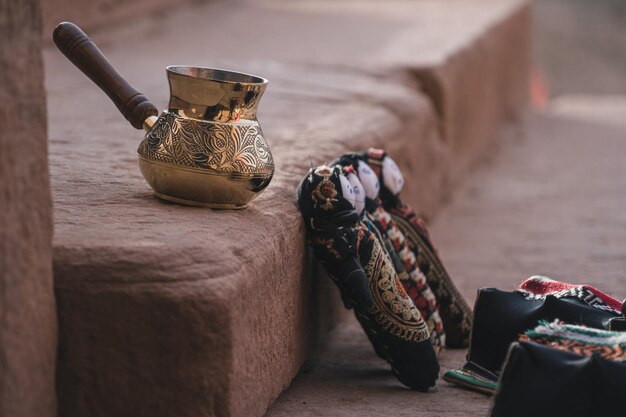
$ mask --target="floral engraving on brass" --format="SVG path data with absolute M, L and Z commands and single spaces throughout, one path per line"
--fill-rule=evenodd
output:
M 174 164 L 226 173 L 251 174 L 272 174 L 274 170 L 274 165 L 272 156 L 259 124 L 255 122 L 243 124 L 228 124 L 194 120 L 178 116 L 170 112 L 164 112 L 142 142 L 138 150 L 139 155 L 145 158 L 167 163 Z

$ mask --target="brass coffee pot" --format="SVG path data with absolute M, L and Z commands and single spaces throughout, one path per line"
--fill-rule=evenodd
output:
M 269 185 L 274 172 L 273 158 L 256 117 L 258 104 L 267 86 L 268 80 L 253 75 L 204 67 L 170 66 L 166 68 L 170 89 L 169 108 L 158 116 L 158 110 L 146 97 L 130 85 L 112 66 L 97 47 L 79 27 L 70 22 L 62 22 L 53 31 L 53 40 L 61 52 L 108 95 L 125 118 L 137 129 L 145 129 L 146 133 L 138 148 L 139 169 L 157 197 L 181 204 L 223 209 L 241 209 Z

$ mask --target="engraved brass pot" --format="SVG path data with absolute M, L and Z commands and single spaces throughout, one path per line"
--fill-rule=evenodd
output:
M 216 208 L 241 208 L 267 187 L 273 175 L 274 165 L 271 153 L 256 117 L 258 103 L 267 85 L 267 80 L 251 75 L 215 69 L 196 67 L 172 66 L 167 68 L 171 96 L 168 108 L 158 119 L 152 115 L 146 123 L 147 134 L 139 146 L 138 151 L 140 170 L 158 197 L 183 204 L 201 205 Z
M 137 129 L 145 128 L 146 134 L 138 149 L 139 168 L 157 197 L 177 203 L 223 209 L 241 209 L 268 186 L 274 174 L 273 158 L 256 117 L 259 102 L 267 86 L 267 80 L 253 75 L 204 67 L 170 66 L 166 70 L 170 87 L 169 108 L 157 117 L 158 110 L 145 96 L 128 84 L 81 29 L 69 22 L 63 22 L 56 27 L 53 34 L 54 43 L 71 61 L 109 96 L 128 121 Z

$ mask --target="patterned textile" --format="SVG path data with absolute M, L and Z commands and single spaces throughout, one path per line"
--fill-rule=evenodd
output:
M 478 291 L 474 311 L 474 321 L 471 337 L 471 342 L 466 361 L 462 368 L 446 372 L 442 378 L 446 381 L 459 384 L 466 388 L 488 393 L 485 383 L 478 378 L 469 378 L 476 375 L 491 382 L 492 392 L 498 382 L 498 378 L 511 343 L 516 342 L 521 334 L 527 330 L 536 327 L 539 320 L 553 321 L 557 319 L 598 329 L 606 329 L 612 320 L 624 317 L 616 312 L 593 307 L 577 297 L 564 297 L 560 298 L 549 296 L 542 299 L 527 299 L 524 293 L 517 291 L 501 291 L 494 288 L 483 288 Z M 471 377 L 461 378 L 468 375 Z
M 443 379 L 447 382 L 459 385 L 465 388 L 486 394 L 491 395 L 495 394 L 498 385 L 497 384 L 498 376 L 472 362 L 468 362 L 466 365 L 459 369 L 448 370 L 443 376 Z
M 571 351 L 580 355 L 589 356 L 596 354 L 606 359 L 621 362 L 626 362 L 626 332 L 607 331 L 581 326 L 565 324 L 556 320 L 553 322 L 541 321 L 538 326 L 533 329 L 527 331 L 520 337 L 520 341 L 530 341 L 547 345 L 557 349 Z
M 445 332 L 442 320 L 439 313 L 436 299 L 434 294 L 428 285 L 426 278 L 417 265 L 416 257 L 409 247 L 403 233 L 401 232 L 396 223 L 389 213 L 379 205 L 371 215 L 376 226 L 391 244 L 402 262 L 404 273 L 400 274 L 400 279 L 404 288 L 426 321 L 431 332 L 433 345 L 438 349 L 445 345 Z
M 545 299 L 546 296 L 550 295 L 557 298 L 572 297 L 577 298 L 589 305 L 596 308 L 617 313 L 619 314 L 622 306 L 621 302 L 597 289 L 588 285 L 580 285 L 572 284 L 556 281 L 544 276 L 532 276 L 524 281 L 519 285 L 518 290 L 524 294 L 527 299 L 534 300 L 538 300 Z
M 404 384 L 413 389 L 424 391 L 435 384 L 440 369 L 426 323 L 401 284 L 389 256 L 375 236 L 361 220 L 351 203 L 344 195 L 349 188 L 345 186 L 347 181 L 338 167 L 321 166 L 309 171 L 298 188 L 298 205 L 303 215 L 307 227 L 308 243 L 312 248 L 315 256 L 322 264 L 339 289 L 347 306 L 352 309 L 378 354 L 389 362 L 396 377 Z
M 392 217 L 382 206 L 378 197 L 373 195 L 375 190 L 371 190 L 366 198 L 365 206 L 366 210 L 365 218 L 373 224 L 382 237 L 382 243 L 393 261 L 395 269 L 404 288 L 426 321 L 430 332 L 432 342 L 437 352 L 445 345 L 445 333 L 443 323 L 438 311 L 437 300 L 427 283 L 426 278 L 417 265 L 417 261 L 413 251 L 409 248 L 408 243 Z M 360 161 L 353 158 L 349 154 L 341 157 L 335 163 L 342 167 L 345 172 L 360 172 L 353 167 Z M 363 176 L 365 162 L 359 162 L 362 164 L 359 168 Z
M 380 196 L 383 206 L 395 221 L 398 228 L 404 235 L 410 249 L 414 254 L 418 267 L 425 276 L 428 285 L 434 294 L 438 304 L 438 309 L 442 319 L 446 337 L 447 345 L 451 347 L 468 347 L 473 319 L 471 309 L 452 281 L 442 263 L 432 242 L 425 223 L 412 207 L 402 201 L 399 194 L 403 182 L 400 178 L 394 181 L 388 180 L 389 175 L 385 176 L 385 171 L 390 170 L 394 178 L 399 175 L 393 172 L 396 166 L 383 150 L 371 148 L 367 151 L 356 155 L 356 157 L 366 162 L 379 177 L 381 184 Z

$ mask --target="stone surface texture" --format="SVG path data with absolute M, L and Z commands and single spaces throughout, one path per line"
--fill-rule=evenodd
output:
M 90 30 L 98 28 L 106 28 L 111 29 L 131 22 L 142 16 L 160 16 L 167 13 L 171 13 L 172 9 L 189 6 L 191 4 L 209 0 L 91 0 L 87 1 L 79 0 L 40 0 L 43 17 L 43 35 L 44 41 L 49 41 L 49 35 L 57 24 L 63 21 L 72 21 L 85 30 Z
M 477 288 L 489 286 L 509 291 L 530 275 L 540 274 L 571 283 L 588 283 L 619 299 L 625 299 L 626 239 L 625 183 L 626 167 L 622 161 L 626 146 L 622 128 L 606 123 L 590 122 L 583 118 L 544 113 L 531 116 L 527 131 L 508 135 L 499 142 L 501 146 L 459 190 L 450 205 L 440 212 L 430 230 L 448 271 L 468 301 L 474 302 Z M 491 397 L 459 388 L 440 380 L 430 392 L 422 393 L 406 390 L 392 375 L 387 364 L 375 355 L 366 337 L 354 319 L 343 322 L 333 330 L 306 370 L 300 374 L 269 410 L 266 417 L 360 416 L 463 417 L 486 417 L 491 404 Z M 442 372 L 463 366 L 466 350 L 444 350 L 440 357 Z
M 45 92 L 43 82 L 43 62 L 41 52 L 41 16 L 37 0 L 26 0 L 19 2 L 0 0 L 0 35 L 2 42 L 0 49 L 0 151 L 0 415 L 16 417 L 51 417 L 56 415 L 54 380 L 57 334 L 57 328 L 52 275 L 52 206 L 48 173 Z
M 443 211 L 432 229 L 442 249 L 443 259 L 465 295 L 473 300 L 477 287 L 495 287 L 509 291 L 530 275 L 544 275 L 561 281 L 590 284 L 619 299 L 626 298 L 624 271 L 626 259 L 623 249 L 626 242 L 623 225 L 625 221 L 623 183 L 625 167 L 622 162 L 624 142 L 623 128 L 605 123 L 592 122 L 570 115 L 555 115 L 549 111 L 532 118 L 527 134 L 504 147 L 489 172 L 480 172 L 458 193 L 452 206 Z
M 454 168 L 470 159 L 442 134 L 443 120 L 419 75 L 504 53 L 498 46 L 506 35 L 513 40 L 528 34 L 525 1 L 461 0 L 450 8 L 439 2 L 389 2 L 383 10 L 377 2 L 349 2 L 339 8 L 334 2 L 259 1 L 247 2 L 216 2 L 145 18 L 112 31 L 98 31 L 91 35 L 122 74 L 163 109 L 168 101 L 165 65 L 184 64 L 227 68 L 261 75 L 271 80 L 258 115 L 276 162 L 276 175 L 267 190 L 243 211 L 215 211 L 169 204 L 155 199 L 138 171 L 135 153 L 142 134 L 128 126 L 106 97 L 55 50 L 46 50 L 53 193 L 55 212 L 54 270 L 59 308 L 60 337 L 58 391 L 63 416 L 259 416 L 287 386 L 320 338 L 345 313 L 335 290 L 306 252 L 303 223 L 295 205 L 295 186 L 310 166 L 331 160 L 344 151 L 384 145 L 411 179 L 405 198 L 428 215 L 435 213 L 450 192 Z M 525 80 L 506 71 L 525 71 L 527 50 L 490 63 L 498 80 L 510 80 L 515 90 L 525 87 Z M 484 108 L 521 110 L 525 102 L 502 91 L 486 98 L 495 101 Z M 487 146 L 487 138 L 468 138 L 476 155 Z M 493 131 L 509 120 L 491 114 Z M 399 60 L 398 48 L 413 56 L 411 63 Z M 476 87 L 457 82 L 469 95 Z M 432 59 L 432 50 L 441 51 L 441 62 Z M 456 24 L 472 12 L 465 26 Z M 440 29 L 456 25 L 455 31 Z

